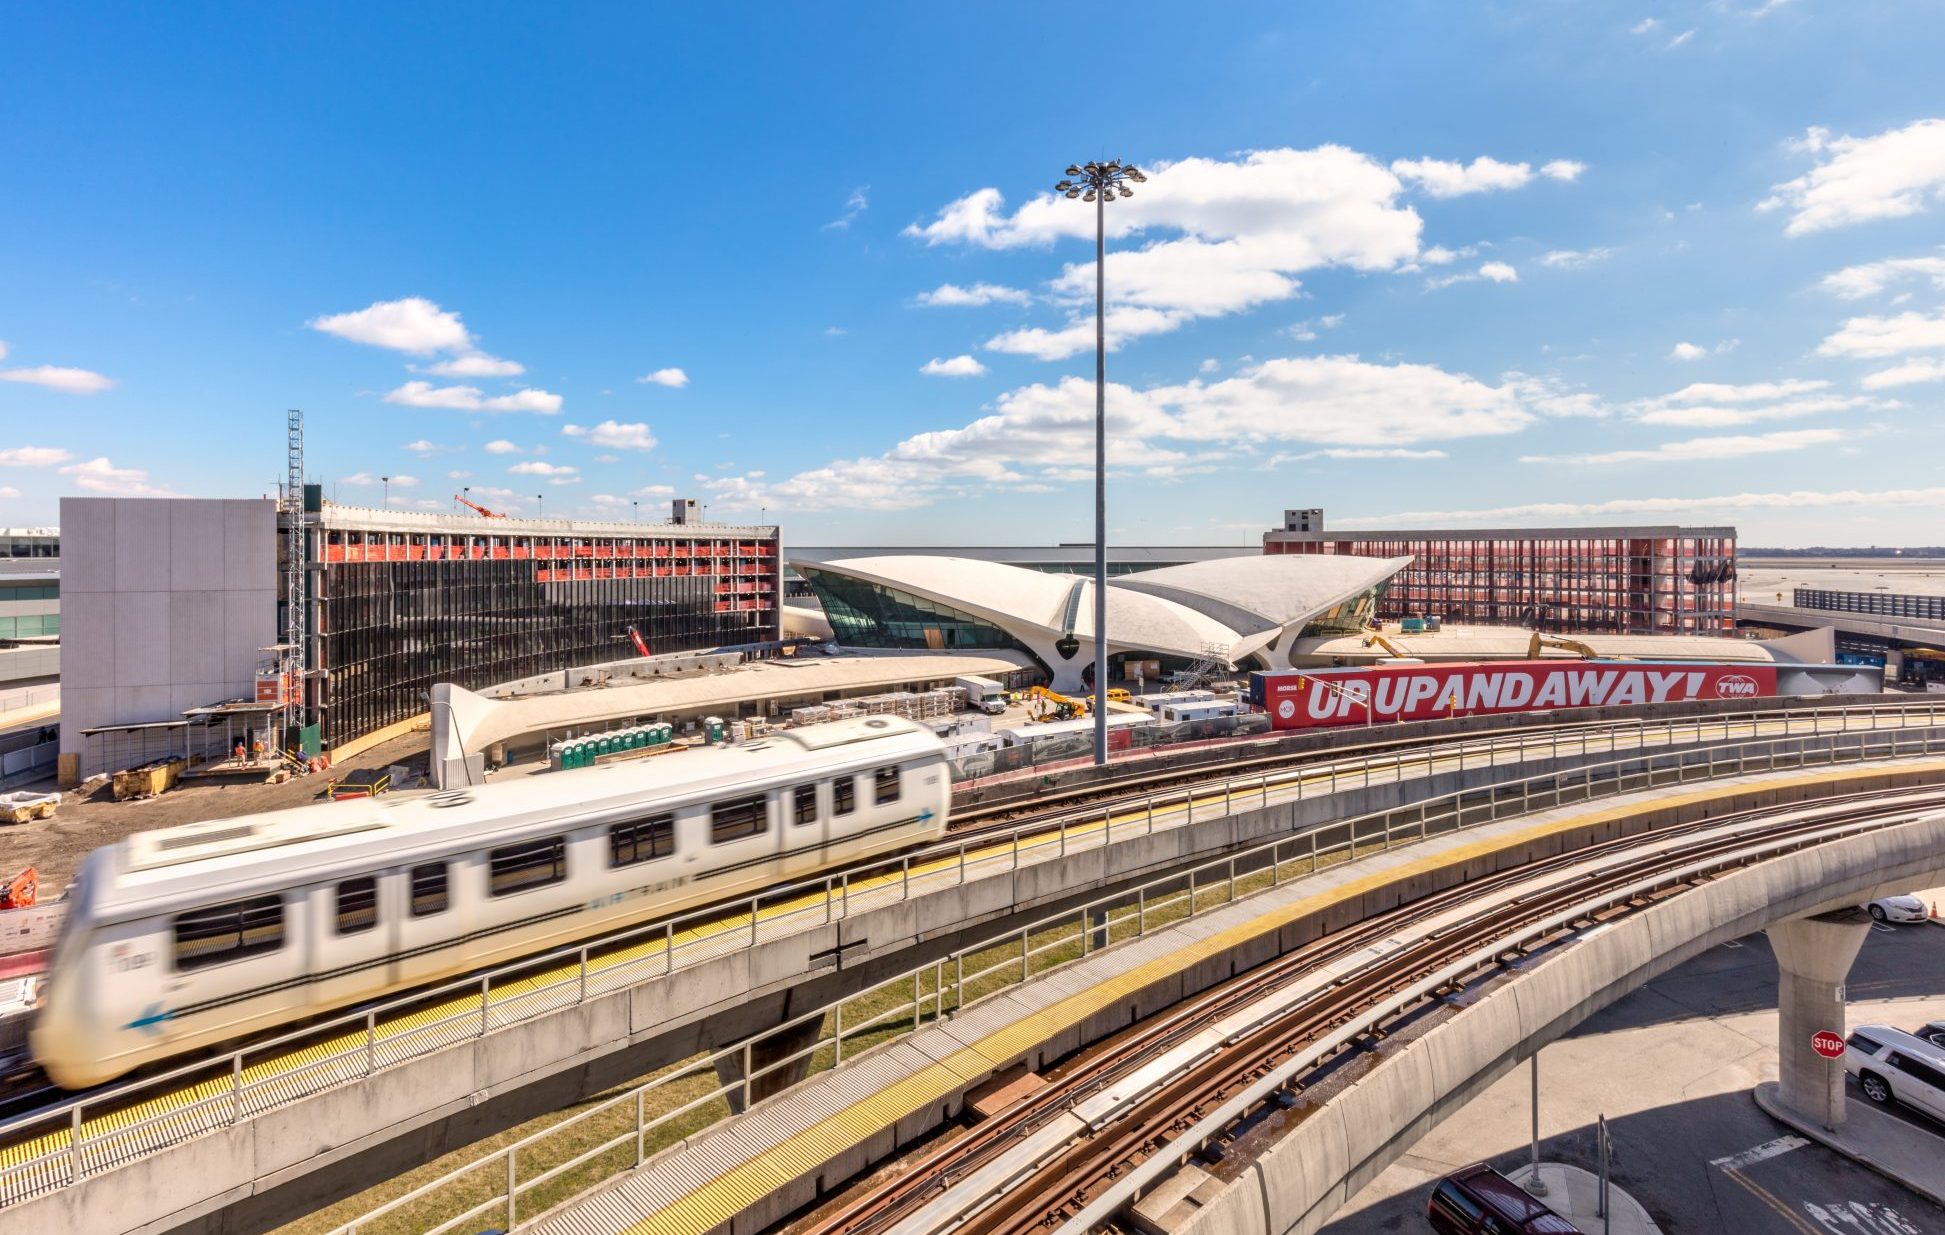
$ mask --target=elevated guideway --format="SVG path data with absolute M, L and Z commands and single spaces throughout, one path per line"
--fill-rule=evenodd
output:
M 1346 828 L 1353 850 L 1375 842 L 1353 822 L 1383 811 L 1387 839 L 1413 815 L 1425 831 L 1436 801 L 1449 801 L 1460 819 L 1515 811 L 1575 786 L 1620 786 L 1833 760 L 1917 756 L 1945 750 L 1931 710 L 1821 709 L 1809 715 L 1671 722 L 1624 731 L 1538 733 L 1263 774 L 1072 813 L 1005 833 L 981 833 L 884 865 L 851 871 L 432 992 L 136 1087 L 124 1087 L 0 1127 L 0 1196 L 19 1219 L 65 1229 L 173 1230 L 220 1218 L 226 1229 L 254 1229 L 538 1111 L 552 1109 L 653 1068 L 778 1026 L 799 1034 L 807 1010 L 855 998 L 892 972 L 924 989 L 938 1011 L 944 961 L 969 940 L 1266 840 L 1328 853 Z M 792 1080 L 809 1059 L 789 1039 L 711 1057 L 716 1072 L 741 1077 L 740 1105 Z M 870 1029 L 838 1031 L 836 1053 Z M 909 975 L 914 962 L 935 967 L 933 980 Z
M 1358 829 L 1318 854 L 1290 854 L 1287 842 L 1255 854 L 1253 896 L 1236 887 L 1207 911 L 1177 888 L 1177 921 L 1148 929 L 1170 889 L 1150 888 L 1132 923 L 1123 899 L 1081 907 L 1049 972 L 980 999 L 951 977 L 927 989 L 914 983 L 908 1033 L 652 1158 L 617 1181 L 521 1224 L 521 1206 L 546 1198 L 548 1170 L 456 1217 L 551 1235 L 698 1235 L 762 1230 L 960 1111 L 981 1081 L 1110 1039 L 1042 1091 L 1013 1084 L 1021 1098 L 800 1227 L 816 1235 L 1022 1235 L 1028 1231 L 1089 1231 L 1141 1200 L 1173 1200 L 1170 1178 L 1186 1170 L 1201 1203 L 1148 1209 L 1145 1229 L 1252 1235 L 1311 1230 L 1434 1123 L 1547 1040 L 1699 950 L 1797 914 L 1945 872 L 1945 758 L 1767 771 L 1542 809 L 1526 817 L 1468 824 L 1461 808 L 1418 830 L 1385 816 L 1383 848 L 1357 862 Z M 1328 1068 L 1351 1068 L 1337 1095 L 1283 1101 Z M 1249 1115 L 1291 1108 L 1281 1136 L 1250 1147 Z M 515 1154 L 543 1166 L 545 1146 L 527 1143 L 484 1163 L 520 1180 Z M 1164 1008 L 1157 1029 L 1122 1033 L 1132 1017 Z M 1087 955 L 1087 940 L 1136 927 L 1114 947 Z M 1369 1034 L 1413 1017 L 1427 1020 L 1390 1041 Z M 1021 934 L 1016 970 L 1029 970 L 1035 947 Z M 1198 1160 L 1199 1148 L 1221 1135 L 1223 1150 Z M 439 1183 L 409 1201 L 436 1199 Z

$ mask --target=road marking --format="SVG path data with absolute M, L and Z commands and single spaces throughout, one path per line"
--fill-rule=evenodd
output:
M 1712 1160 L 1710 1164 L 1726 1170 L 1738 1170 L 1809 1144 L 1806 1138 L 1793 1135 L 1787 1135 L 1737 1154 Z
M 1778 1198 L 1732 1166 L 1723 1166 L 1724 1174 L 1739 1184 L 1765 1204 L 1803 1235 L 1825 1235 L 1809 1225 Z
M 1833 1235 L 1852 1235 L 1857 1232 L 1872 1235 L 1923 1235 L 1921 1229 L 1895 1210 L 1875 1203 L 1849 1202 L 1834 1203 L 1828 1207 L 1805 1201 L 1805 1210 Z

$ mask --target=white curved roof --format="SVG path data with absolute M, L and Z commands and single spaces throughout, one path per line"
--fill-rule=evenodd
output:
M 1108 584 L 1108 635 L 1112 652 L 1155 652 L 1195 657 L 1211 646 L 1223 648 L 1232 662 L 1267 645 L 1286 631 L 1393 575 L 1411 560 L 1278 554 L 1203 561 L 1113 577 Z M 823 570 L 913 594 L 993 623 L 1029 643 L 1053 640 L 1070 633 L 1085 642 L 1094 634 L 1094 581 L 1081 576 L 1043 572 L 991 561 L 937 556 L 898 555 L 791 564 L 807 576 Z

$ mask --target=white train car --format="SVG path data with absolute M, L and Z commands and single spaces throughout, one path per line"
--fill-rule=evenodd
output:
M 33 1054 L 55 1083 L 71 1089 L 95 1085 L 150 1062 L 592 937 L 630 924 L 748 893 L 943 835 L 951 786 L 941 744 L 926 728 L 894 716 L 875 716 L 774 733 L 760 741 L 403 799 L 329 803 L 138 834 L 88 855 L 78 876 L 31 1036 Z

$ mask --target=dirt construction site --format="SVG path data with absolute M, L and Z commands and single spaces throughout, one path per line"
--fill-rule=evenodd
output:
M 323 772 L 299 776 L 280 783 L 225 784 L 218 782 L 186 782 L 153 797 L 117 803 L 107 782 L 89 791 L 67 791 L 52 817 L 0 828 L 0 880 L 28 865 L 37 868 L 43 901 L 58 897 L 87 852 L 141 831 L 312 804 L 327 799 L 330 782 L 351 772 L 402 765 L 414 776 L 424 774 L 428 760 L 428 737 L 415 732 L 384 742 Z

